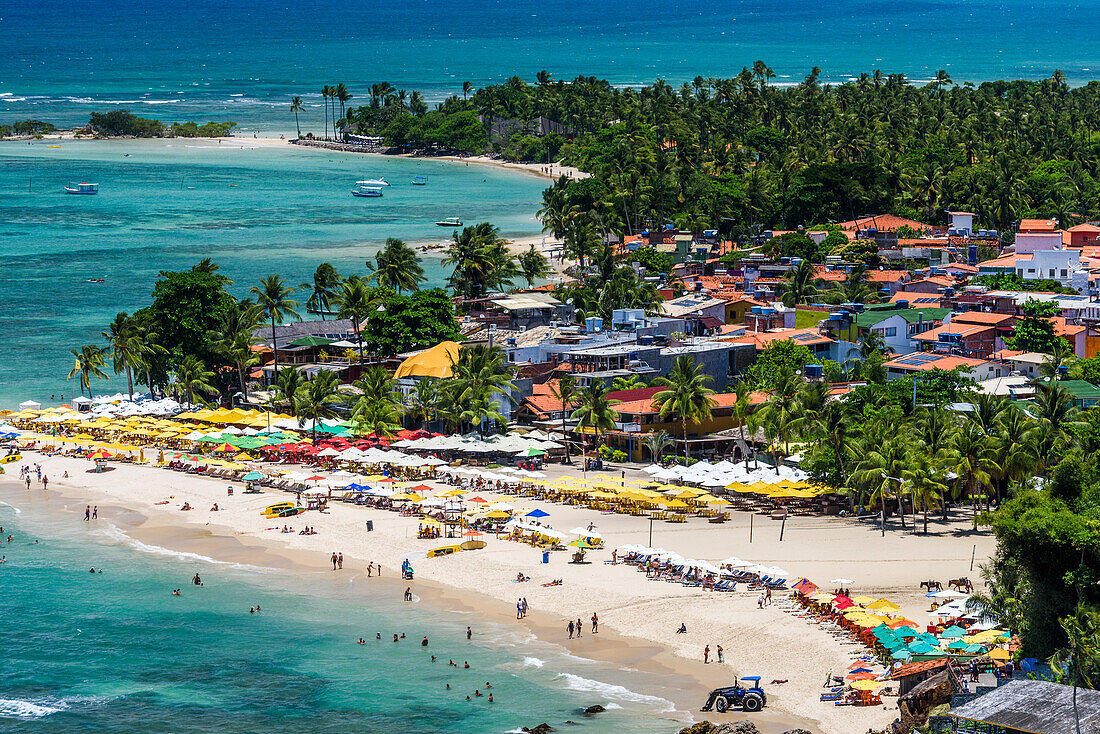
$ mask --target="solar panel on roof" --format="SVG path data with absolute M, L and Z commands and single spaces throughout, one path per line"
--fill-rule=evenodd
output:
M 815 334 L 805 333 L 793 335 L 792 339 L 796 341 L 803 341 L 814 340 L 819 338 L 819 336 Z
M 896 363 L 908 366 L 921 366 L 942 359 L 941 355 L 926 353 L 914 353 L 897 360 Z
M 938 298 L 918 298 L 913 301 L 915 303 L 938 303 L 940 299 Z

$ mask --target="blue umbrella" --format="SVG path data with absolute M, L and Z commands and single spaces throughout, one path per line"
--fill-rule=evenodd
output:
M 540 509 L 536 509 L 526 514 L 526 517 L 532 517 L 537 518 L 548 517 L 550 514 Z
M 365 489 L 369 489 L 369 487 L 355 483 L 346 486 L 345 488 L 346 490 L 360 492 L 364 491 Z

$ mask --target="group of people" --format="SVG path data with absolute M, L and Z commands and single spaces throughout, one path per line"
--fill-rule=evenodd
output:
M 343 557 L 342 553 L 338 553 L 334 551 L 331 556 L 331 560 L 333 571 L 342 570 L 343 566 Z
M 84 521 L 88 521 L 93 520 L 98 518 L 98 506 L 86 506 L 85 512 Z
M 715 646 L 716 660 L 719 663 L 724 662 L 724 648 L 719 644 Z M 709 644 L 704 646 L 703 655 L 703 660 L 705 664 L 709 664 L 710 662 L 711 649 Z
M 526 617 L 528 609 L 528 605 L 527 601 L 525 597 L 522 597 L 517 600 L 516 606 L 517 610 L 517 619 L 522 619 Z
M 20 470 L 20 478 L 25 480 L 27 489 L 30 489 L 32 481 L 32 471 L 31 466 L 21 465 Z M 48 477 L 42 471 L 40 464 L 34 464 L 33 469 L 38 481 L 43 484 L 43 489 L 48 489 Z
M 569 639 L 579 638 L 582 636 L 583 626 L 582 620 L 579 617 L 575 622 L 571 620 L 568 621 L 567 628 Z M 598 615 L 593 612 L 591 619 L 591 633 L 594 634 L 598 633 Z
M 765 587 L 759 595 L 757 600 L 758 608 L 763 608 L 771 605 L 772 598 L 772 589 L 769 587 Z

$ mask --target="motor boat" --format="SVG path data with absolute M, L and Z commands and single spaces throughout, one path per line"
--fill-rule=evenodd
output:
M 426 176 L 421 176 L 417 175 L 412 180 L 412 184 L 415 185 L 422 186 L 427 185 L 428 180 Z
M 98 193 L 98 183 L 90 183 L 82 182 L 80 183 L 70 183 L 64 187 L 65 192 L 70 194 L 93 195 Z
M 358 182 L 356 187 L 351 190 L 352 196 L 363 197 L 381 197 L 383 193 L 381 188 L 376 186 L 369 186 L 364 184 L 364 182 Z
M 377 179 L 370 179 L 358 181 L 356 182 L 357 186 L 362 186 L 378 188 L 379 187 L 387 187 L 392 185 L 384 179 L 386 178 L 381 177 Z
M 450 217 L 436 222 L 434 223 L 438 226 L 445 227 L 458 227 L 462 226 L 462 222 L 460 218 L 456 217 Z

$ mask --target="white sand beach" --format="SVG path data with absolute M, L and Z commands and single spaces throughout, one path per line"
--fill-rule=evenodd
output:
M 589 565 L 569 564 L 570 553 L 555 552 L 544 566 L 540 552 L 524 544 L 487 536 L 487 548 L 439 558 L 416 558 L 414 588 L 446 587 L 496 614 L 506 614 L 524 596 L 543 627 L 537 634 L 592 658 L 601 658 L 600 644 L 589 634 L 571 642 L 564 630 L 568 620 L 599 614 L 601 629 L 669 651 L 680 661 L 676 667 L 699 681 L 698 690 L 685 691 L 682 706 L 695 708 L 695 719 L 730 720 L 746 716 L 697 713 L 710 686 L 726 683 L 735 675 L 760 675 L 769 697 L 767 710 L 754 718 L 764 731 L 780 732 L 797 725 L 822 734 L 845 734 L 885 728 L 896 715 L 895 698 L 884 697 L 882 707 L 839 707 L 817 700 L 828 672 L 842 673 L 863 647 L 841 640 L 782 607 L 783 594 L 777 594 L 773 607 L 757 608 L 757 592 L 720 593 L 647 579 L 634 566 L 610 563 L 611 549 L 625 543 L 650 544 L 650 520 L 509 496 L 512 505 L 544 509 L 553 528 L 564 530 L 594 523 L 605 539 L 606 550 L 588 552 Z M 22 463 L 40 463 L 50 479 L 50 489 L 77 503 L 126 508 L 147 517 L 142 529 L 167 545 L 186 528 L 203 528 L 214 537 L 235 538 L 246 545 L 262 547 L 320 569 L 335 550 L 345 555 L 345 569 L 361 573 L 368 562 L 382 564 L 384 577 L 396 577 L 404 556 L 448 544 L 446 540 L 418 540 L 418 518 L 334 502 L 325 513 L 312 512 L 277 522 L 259 514 L 263 507 L 295 496 L 271 490 L 255 495 L 242 494 L 240 485 L 227 497 L 226 481 L 146 466 L 115 464 L 110 472 L 90 473 L 90 460 L 25 452 Z M 993 552 L 995 541 L 987 531 L 973 532 L 967 519 L 932 524 L 929 536 L 891 526 L 882 538 L 876 522 L 822 517 L 788 519 L 780 542 L 780 522 L 735 511 L 730 522 L 714 525 L 696 517 L 683 524 L 652 523 L 652 545 L 712 561 L 735 554 L 758 563 L 781 565 L 795 578 L 804 575 L 827 587 L 831 578 L 848 577 L 853 594 L 887 597 L 901 605 L 905 615 L 922 624 L 928 621 L 928 603 L 918 586 L 921 580 L 979 575 L 970 569 L 972 554 L 979 564 Z M 703 646 L 725 648 L 725 664 L 701 664 Z M 283 525 L 316 527 L 316 536 L 279 532 Z M 580 469 L 553 465 L 548 470 L 551 476 Z M 513 581 L 520 572 L 532 578 L 527 584 Z M 480 495 L 492 502 L 498 495 L 478 490 Z M 688 634 L 675 634 L 682 622 Z M 558 578 L 561 586 L 542 586 Z M 42 495 L 40 483 L 29 492 Z M 185 502 L 195 509 L 181 512 Z M 206 554 L 218 553 L 214 543 Z

